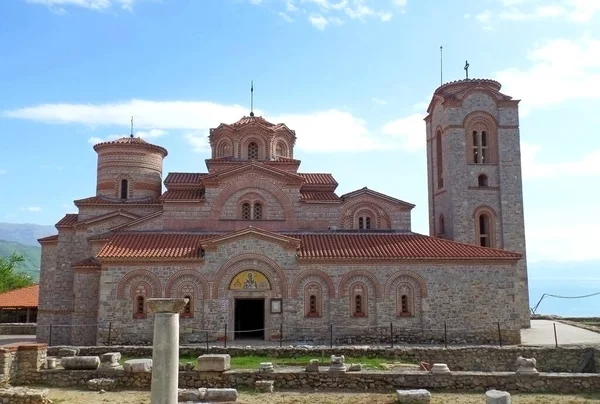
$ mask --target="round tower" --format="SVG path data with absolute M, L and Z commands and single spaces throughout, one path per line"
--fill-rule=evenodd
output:
M 158 198 L 162 192 L 162 173 L 163 159 L 169 154 L 165 148 L 151 144 L 138 137 L 131 136 L 96 144 L 94 148 L 98 155 L 96 195 L 117 200 L 135 200 L 153 198 Z

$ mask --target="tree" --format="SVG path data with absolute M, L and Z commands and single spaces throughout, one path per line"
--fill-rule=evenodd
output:
M 14 253 L 8 257 L 0 257 L 0 293 L 32 285 L 33 281 L 29 276 L 17 271 L 18 264 L 24 261 L 24 256 Z

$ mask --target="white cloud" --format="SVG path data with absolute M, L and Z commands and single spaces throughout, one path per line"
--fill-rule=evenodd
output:
M 101 11 L 112 7 L 113 6 L 121 7 L 123 9 L 131 11 L 136 0 L 26 0 L 27 3 L 42 5 L 46 6 L 57 11 L 64 12 L 66 7 L 72 6 L 73 7 L 78 7 L 85 8 L 96 11 Z
M 393 14 L 388 12 L 379 12 L 378 15 L 379 16 L 381 21 L 384 22 L 388 22 L 392 20 Z
M 566 177 L 575 176 L 579 177 L 586 176 L 600 176 L 600 149 L 592 150 L 578 159 L 572 161 L 544 162 L 539 160 L 539 156 L 541 149 L 540 145 L 522 143 L 521 148 L 521 155 L 523 175 L 524 179 L 538 179 L 542 178 L 555 179 L 561 177 Z
M 392 139 L 400 142 L 400 147 L 405 150 L 410 151 L 415 151 L 424 147 L 425 143 L 425 123 L 424 121 L 425 115 L 420 113 L 415 113 L 403 118 L 392 121 L 384 125 L 382 129 L 383 133 L 390 136 Z
M 287 14 L 283 12 L 279 12 L 278 14 L 284 21 L 289 22 L 293 22 L 293 19 Z
M 298 7 L 295 6 L 292 0 L 290 0 L 286 2 L 286 10 L 289 12 L 295 12 L 299 10 Z
M 6 174 L 7 172 L 8 171 L 4 169 L 0 169 L 0 175 Z
M 245 108 L 235 105 L 223 105 L 209 102 L 179 101 L 155 101 L 133 100 L 135 101 L 103 104 L 46 104 L 2 112 L 2 116 L 58 124 L 72 124 L 93 125 L 98 127 L 120 125 L 134 112 L 136 126 L 149 129 L 136 131 L 134 135 L 152 139 L 174 133 L 185 138 L 195 151 L 204 152 L 209 150 L 207 138 L 209 128 L 217 126 L 221 123 L 231 123 L 236 121 L 248 112 Z M 422 114 L 415 114 L 389 123 L 378 129 L 371 130 L 365 121 L 347 112 L 335 109 L 305 113 L 285 113 L 265 116 L 266 120 L 276 123 L 282 122 L 298 132 L 298 148 L 309 151 L 334 152 L 381 149 L 403 149 L 411 151 L 423 146 L 424 127 Z M 89 143 L 95 144 L 104 141 L 116 139 L 128 135 L 124 133 L 105 136 L 93 136 L 88 139 Z M 374 102 L 384 103 L 385 101 L 374 98 Z M 256 115 L 262 115 L 262 111 L 255 111 Z
M 30 207 L 25 207 L 21 208 L 22 211 L 33 212 L 38 212 L 42 211 L 42 208 L 38 206 L 28 206 Z
M 263 0 L 250 0 L 250 3 L 254 5 L 258 5 L 262 3 Z
M 372 97 L 372 102 L 378 105 L 384 106 L 388 103 L 384 100 L 376 97 Z
M 528 69 L 510 68 L 494 73 L 495 78 L 502 83 L 504 92 L 522 100 L 521 109 L 521 114 L 525 115 L 532 109 L 548 106 L 575 99 L 600 99 L 600 40 L 593 39 L 588 33 L 576 40 L 560 39 L 550 40 L 529 53 L 528 57 L 532 64 Z
M 319 14 L 313 14 L 308 17 L 308 19 L 311 24 L 312 25 L 319 30 L 324 30 L 326 26 L 327 26 L 329 22 L 326 18 Z
M 485 11 L 475 16 L 475 19 L 486 29 L 490 29 L 492 28 L 490 22 L 491 24 L 492 13 L 488 10 Z
M 392 1 L 393 5 L 394 5 L 399 8 L 404 12 L 407 4 L 407 0 L 394 0 Z

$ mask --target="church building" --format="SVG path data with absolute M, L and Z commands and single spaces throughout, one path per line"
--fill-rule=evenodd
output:
M 443 340 L 445 323 L 448 337 L 476 343 L 497 341 L 499 328 L 504 343 L 519 343 L 521 328 L 529 326 L 529 314 L 519 133 L 518 101 L 500 92 L 500 82 L 482 79 L 465 79 L 441 85 L 434 93 L 425 118 L 430 235 L 415 234 L 410 228 L 413 204 L 365 187 L 342 195 L 335 192 L 338 184 L 330 173 L 304 173 L 293 153 L 297 134 L 284 123 L 273 123 L 252 113 L 233 123 L 222 123 L 210 130 L 211 157 L 206 160 L 206 172 L 172 172 L 162 176 L 167 149 L 132 136 L 96 144 L 97 178 L 95 195 L 74 201 L 79 212 L 66 215 L 56 223 L 57 234 L 39 239 L 42 249 L 37 341 L 56 344 L 91 345 L 105 343 L 108 335 L 122 343 L 151 342 L 154 316 L 147 308 L 148 298 L 183 297 L 189 301 L 180 315 L 181 343 L 223 340 L 253 339 L 311 343 L 328 341 L 332 326 L 336 342 L 376 343 L 389 341 L 392 324 L 395 341 L 420 342 Z

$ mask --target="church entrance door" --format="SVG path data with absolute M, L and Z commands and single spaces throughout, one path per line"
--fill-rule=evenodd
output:
M 234 339 L 259 339 L 264 340 L 265 312 L 265 298 L 237 298 L 235 301 L 235 326 Z

